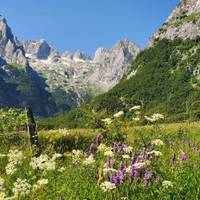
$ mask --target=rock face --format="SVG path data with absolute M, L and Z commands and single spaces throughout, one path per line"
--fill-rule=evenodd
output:
M 141 50 L 138 46 L 128 40 L 124 40 L 120 41 L 110 50 L 102 48 L 97 49 L 93 60 L 87 53 L 78 51 L 74 53 L 71 53 L 66 51 L 61 54 L 51 47 L 43 40 L 37 40 L 35 41 L 27 41 L 23 42 L 23 44 L 30 66 L 39 73 L 46 78 L 46 82 L 49 87 L 48 90 L 51 92 L 59 88 L 60 88 L 66 92 L 73 91 L 78 95 L 79 99 L 78 105 L 84 102 L 85 96 L 93 96 L 105 92 L 119 82 L 122 77 L 128 66 Z
M 149 42 L 149 46 L 152 46 L 157 39 L 161 39 L 165 38 L 170 39 L 172 40 L 176 38 L 180 38 L 184 39 L 189 38 L 193 39 L 200 35 L 200 0 L 181 0 L 181 1 L 174 11 L 171 14 L 167 20 L 159 30 L 159 31 L 155 33 Z
M 111 88 L 119 82 L 123 75 L 126 71 L 128 66 L 138 54 L 141 50 L 138 46 L 128 40 L 121 40 L 123 41 L 119 41 L 116 45 L 115 44 L 111 50 L 103 49 L 105 48 L 100 48 L 96 51 L 94 59 L 94 63 L 95 62 L 101 65 L 100 66 L 94 73 L 91 77 L 90 81 L 94 84 L 96 82 L 97 82 L 101 84 L 103 90 L 106 91 Z
M 0 17 L 0 59 L 0 64 L 2 65 L 6 63 L 13 64 L 19 64 L 23 66 L 27 66 L 27 60 L 25 56 L 25 53 L 23 48 L 20 44 L 18 40 L 14 37 L 10 28 L 7 24 L 6 20 L 1 15 Z

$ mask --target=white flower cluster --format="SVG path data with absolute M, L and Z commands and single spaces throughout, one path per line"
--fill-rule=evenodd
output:
M 111 173 L 116 173 L 118 171 L 116 169 L 112 168 L 104 168 L 103 170 L 103 174 L 106 175 L 108 173 L 113 172 Z
M 102 119 L 103 122 L 108 125 L 112 123 L 112 119 L 110 118 L 104 118 L 106 119 Z
M 165 188 L 173 187 L 173 185 L 171 181 L 168 181 L 166 180 L 162 182 L 162 186 Z
M 113 150 L 112 152 L 112 147 L 109 147 L 102 143 L 97 147 L 98 151 L 99 152 L 104 154 L 104 156 L 108 156 L 113 157 L 114 155 Z
M 25 196 L 29 194 L 31 190 L 31 188 L 32 186 L 28 183 L 26 179 L 23 179 L 23 180 L 19 178 L 18 178 L 14 184 L 14 189 L 13 187 L 12 191 L 15 197 L 21 196 Z
M 124 111 L 120 111 L 116 113 L 112 116 L 115 118 L 119 118 L 123 116 L 124 116 Z
M 108 192 L 112 190 L 116 189 L 116 185 L 115 184 L 108 181 L 103 182 L 100 186 L 101 188 L 104 192 Z
M 49 130 L 48 133 L 54 135 L 65 136 L 70 135 L 70 134 L 69 130 L 64 128 L 65 129 L 63 129 Z
M 162 156 L 162 153 L 159 151 L 153 150 L 147 153 L 149 155 L 159 156 Z
M 137 106 L 134 106 L 128 110 L 131 111 L 140 110 L 141 108 L 141 106 L 139 105 L 135 105 Z
M 122 154 L 122 158 L 126 159 L 130 159 L 130 156 L 127 154 L 123 155 Z
M 75 158 L 79 158 L 83 156 L 83 151 L 81 150 L 72 150 L 73 155 Z
M 16 166 L 21 163 L 21 162 L 23 159 L 23 155 L 22 151 L 16 150 L 9 150 L 7 157 L 8 155 L 8 163 L 5 168 L 6 172 L 6 174 L 10 175 L 14 174 L 17 170 L 17 167 Z
M 33 191 L 35 191 L 43 187 L 48 184 L 48 179 L 41 179 L 37 181 L 37 183 L 33 185 Z
M 150 122 L 154 122 L 158 121 L 165 118 L 164 117 L 162 114 L 156 113 L 154 114 L 150 117 L 146 116 L 144 116 L 145 119 Z
M 151 144 L 157 146 L 163 146 L 164 144 L 164 142 L 163 141 L 159 139 L 156 139 L 152 141 Z
M 85 158 L 85 161 L 84 159 L 83 164 L 87 166 L 90 165 L 94 164 L 95 163 L 95 159 L 94 159 L 93 155 L 88 156 L 90 157 Z
M 34 157 L 31 159 L 30 166 L 34 169 L 44 170 L 47 171 L 51 171 L 56 169 L 56 164 L 55 160 L 63 155 L 59 154 L 54 154 L 52 158 L 51 159 L 48 155 L 44 154 L 43 154 L 38 157 Z

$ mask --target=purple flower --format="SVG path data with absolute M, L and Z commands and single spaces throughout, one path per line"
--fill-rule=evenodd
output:
M 135 170 L 133 164 L 132 164 L 130 168 L 130 173 L 129 182 L 132 183 L 134 179 L 135 174 Z
M 93 151 L 94 144 L 92 143 L 91 145 L 90 143 L 88 155 L 91 155 L 92 153 L 92 149 Z
M 135 155 L 136 154 L 132 153 L 131 161 L 131 165 L 133 165 L 135 162 Z
M 183 151 L 181 155 L 181 160 L 184 161 L 188 160 L 187 159 L 187 157 L 185 153 Z
M 96 145 L 98 146 L 101 142 L 103 138 L 103 135 L 99 134 L 96 136 Z
M 149 183 L 149 180 L 152 178 L 153 174 L 151 170 L 147 170 L 149 171 L 146 171 L 144 178 L 144 186 L 147 187 Z

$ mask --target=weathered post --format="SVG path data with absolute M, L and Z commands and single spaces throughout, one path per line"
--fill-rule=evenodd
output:
M 34 119 L 33 113 L 31 107 L 27 107 L 26 109 L 27 115 L 27 126 L 28 132 L 30 136 L 30 142 L 35 154 L 38 155 L 41 153 L 41 149 L 39 143 L 38 136 L 36 128 L 36 123 Z

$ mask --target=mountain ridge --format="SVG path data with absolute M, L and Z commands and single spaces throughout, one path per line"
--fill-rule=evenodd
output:
M 107 91 L 120 81 L 128 66 L 141 50 L 137 45 L 128 40 L 120 41 L 111 49 L 106 51 L 109 54 L 105 54 L 105 49 L 98 53 L 93 60 L 86 52 L 77 51 L 73 53 L 64 51 L 62 54 L 52 47 L 43 39 L 24 41 L 19 41 L 13 34 L 4 17 L 0 17 L 0 68 L 4 71 L 6 65 L 13 65 L 13 67 L 9 67 L 8 73 L 15 75 L 14 72 L 17 73 L 16 68 L 20 70 L 25 70 L 30 76 L 38 74 L 36 75 L 38 76 L 30 77 L 34 79 L 39 77 L 44 80 L 45 84 L 41 85 L 42 89 L 48 93 L 55 102 L 58 112 L 71 109 L 79 106 L 91 98 Z M 21 106 L 15 104 L 13 106 Z M 102 60 L 98 58 L 103 58 Z

